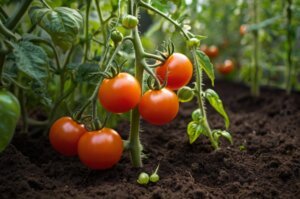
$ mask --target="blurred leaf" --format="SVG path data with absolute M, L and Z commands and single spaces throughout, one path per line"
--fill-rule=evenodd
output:
M 272 18 L 262 21 L 256 24 L 254 24 L 247 26 L 247 31 L 250 31 L 248 32 L 261 29 L 266 27 L 276 22 L 277 22 L 277 20 L 282 18 L 282 15 L 277 15 L 279 16 L 276 16 Z
M 211 105 L 217 112 L 223 116 L 225 122 L 226 130 L 229 126 L 229 119 L 227 114 L 224 109 L 223 104 L 218 95 L 215 91 L 211 89 L 207 89 L 204 94 L 205 98 L 208 100 Z
M 214 70 L 213 66 L 208 56 L 203 52 L 199 50 L 197 50 L 196 53 L 198 58 L 200 62 L 201 67 L 205 72 L 210 79 L 212 83 L 213 86 L 214 84 L 214 78 L 215 80 Z
M 73 9 L 65 7 L 59 7 L 52 9 L 47 8 L 43 8 L 35 6 L 29 10 L 29 15 L 33 24 L 37 24 L 43 28 L 52 38 L 54 43 L 59 46 L 64 50 L 69 49 L 76 40 L 79 33 L 83 25 L 83 19 L 80 13 Z

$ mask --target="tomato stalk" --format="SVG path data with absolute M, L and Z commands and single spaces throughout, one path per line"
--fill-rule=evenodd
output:
M 259 74 L 260 70 L 259 65 L 259 57 L 258 59 L 259 51 L 259 43 L 258 39 L 259 35 L 258 30 L 254 30 L 253 33 L 253 40 L 254 38 L 253 45 L 254 49 L 253 50 L 253 64 L 251 72 L 251 92 L 253 96 L 259 96 Z M 258 5 L 257 0 L 253 0 L 252 4 L 253 10 L 253 18 L 254 24 L 257 24 L 258 22 Z
M 295 75 L 295 67 L 293 66 L 292 59 L 292 46 L 293 42 L 292 33 L 292 24 L 291 26 L 292 18 L 292 0 L 288 0 L 288 4 L 286 9 L 287 19 L 287 30 L 286 34 L 287 38 L 287 44 L 288 48 L 287 53 L 287 65 L 286 69 L 287 81 L 286 89 L 288 94 L 290 94 L 291 91 L 296 78 Z
M 196 81 L 196 92 L 195 92 L 198 102 L 199 110 L 200 108 L 202 115 L 203 113 L 203 126 L 206 130 L 207 134 L 214 149 L 218 149 L 219 148 L 218 144 L 214 138 L 212 134 L 212 132 L 208 122 L 205 108 L 205 102 L 202 96 L 203 92 L 202 87 L 203 85 L 202 70 L 199 63 L 197 59 L 196 50 L 195 46 L 192 50 L 192 55 L 194 60 L 194 64 Z
M 134 167 L 141 167 L 143 166 L 141 158 L 141 152 L 142 150 L 139 136 L 140 122 L 140 114 L 137 106 L 136 108 L 131 111 L 130 120 L 130 125 L 129 146 L 131 156 L 131 160 Z M 138 81 L 142 86 L 143 83 L 143 75 L 145 62 L 144 57 L 145 52 L 144 51 L 139 34 L 137 26 L 132 30 L 132 40 L 135 51 L 135 76 Z M 129 8 L 136 5 L 130 0 L 128 4 Z M 137 17 L 139 9 L 137 7 L 134 13 L 134 15 Z

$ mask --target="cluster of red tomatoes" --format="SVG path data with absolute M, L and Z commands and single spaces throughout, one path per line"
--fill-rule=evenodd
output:
M 174 91 L 188 84 L 193 74 L 193 66 L 189 59 L 184 55 L 179 53 L 172 53 L 162 65 L 156 68 L 156 74 L 159 80 L 167 82 L 166 87 L 158 90 L 151 89 L 142 94 L 141 86 L 134 76 L 128 73 L 122 72 L 118 74 L 114 77 L 109 79 L 104 79 L 99 88 L 98 98 L 102 106 L 108 111 L 114 113 L 126 113 L 137 106 L 141 116 L 145 121 L 155 125 L 163 125 L 173 120 L 177 115 L 179 107 L 178 97 Z M 120 159 L 123 151 L 123 143 L 119 134 L 111 128 L 103 128 L 97 131 L 87 132 L 83 125 L 76 122 L 69 117 L 62 117 L 53 124 L 50 130 L 49 138 L 53 148 L 62 154 L 68 156 L 78 155 L 83 164 L 93 169 L 106 169 L 111 167 L 117 163 Z

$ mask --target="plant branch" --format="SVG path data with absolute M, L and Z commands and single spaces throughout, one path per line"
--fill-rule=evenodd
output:
M 185 38 L 188 40 L 190 39 L 190 37 L 187 33 L 181 26 L 182 25 L 178 23 L 178 22 L 174 20 L 164 13 L 150 5 L 151 4 L 146 3 L 141 0 L 138 0 L 138 5 L 144 8 L 154 12 L 154 13 L 158 14 L 169 21 L 170 22 L 177 28 L 181 31 Z
M 85 17 L 85 28 L 84 30 L 85 38 L 84 55 L 83 63 L 86 62 L 88 55 L 89 48 L 90 44 L 89 35 L 89 16 L 90 12 L 91 0 L 87 0 L 87 3 Z
M 14 11 L 13 16 L 9 18 L 5 24 L 6 27 L 11 30 L 14 30 L 16 26 L 20 21 L 22 17 L 29 7 L 31 3 L 34 0 L 23 0 L 18 9 Z

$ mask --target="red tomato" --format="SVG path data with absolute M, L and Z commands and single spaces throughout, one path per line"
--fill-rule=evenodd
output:
M 135 107 L 139 102 L 141 97 L 141 87 L 138 81 L 131 75 L 127 73 L 120 73 L 112 79 L 104 79 L 99 89 L 98 96 L 100 102 L 104 108 L 108 111 L 115 113 L 122 113 L 127 112 L 131 109 Z
M 80 159 L 83 164 L 92 169 L 97 169 L 101 170 L 110 168 L 116 164 L 117 164 L 120 159 L 122 155 L 123 149 L 123 142 L 119 134 L 115 130 L 108 128 L 104 128 L 97 131 L 88 132 L 81 137 L 78 144 L 78 154 Z
M 169 122 L 175 118 L 178 112 L 179 107 L 179 103 L 177 95 L 172 91 L 168 89 L 164 88 L 160 90 L 149 90 L 143 95 L 139 105 L 139 111 L 142 117 L 148 122 L 152 124 L 158 125 L 162 125 L 167 123 Z
M 173 90 L 176 90 L 184 86 L 189 83 L 190 79 L 192 78 L 193 70 L 193 66 L 189 59 L 184 55 L 180 53 L 173 53 L 165 62 L 162 66 L 156 68 L 156 73 L 158 77 L 162 82 L 166 79 L 166 74 L 167 76 L 167 85 L 166 87 Z
M 207 54 L 210 58 L 214 58 L 218 56 L 219 52 L 219 50 L 217 46 L 213 45 L 211 46 L 210 46 L 208 50 L 208 54 Z
M 240 31 L 240 35 L 245 35 L 247 31 L 247 25 L 241 25 L 239 31 Z
M 202 45 L 200 48 L 201 52 L 202 50 L 207 56 L 208 52 L 208 46 L 206 45 Z
M 217 68 L 220 73 L 225 75 L 231 73 L 233 71 L 234 67 L 234 63 L 230 60 L 225 60 L 224 64 L 221 64 L 217 66 Z
M 72 118 L 68 117 L 63 117 L 54 122 L 54 123 L 51 127 L 49 135 L 49 139 L 52 146 L 55 150 L 66 156 L 72 156 L 77 155 L 77 145 L 79 140 L 81 136 L 87 132 L 83 124 L 79 124 L 75 122 Z

